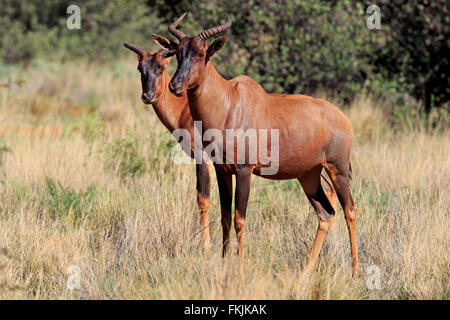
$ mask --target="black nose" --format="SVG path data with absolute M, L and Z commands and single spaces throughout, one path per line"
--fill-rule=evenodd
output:
M 154 93 L 153 93 L 149 95 L 145 93 L 143 93 L 141 97 L 144 102 L 149 103 L 152 101 L 155 95 Z
M 176 92 L 182 88 L 183 84 L 182 82 L 179 82 L 175 84 L 172 82 L 170 82 L 169 88 L 172 92 Z

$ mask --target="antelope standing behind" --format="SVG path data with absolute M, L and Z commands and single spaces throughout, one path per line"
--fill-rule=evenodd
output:
M 141 75 L 142 97 L 142 101 L 146 104 L 151 104 L 159 119 L 171 133 L 180 128 L 187 130 L 192 138 L 191 145 L 191 150 L 184 150 L 194 159 L 194 125 L 190 112 L 186 93 L 180 96 L 172 94 L 167 86 L 171 78 L 166 69 L 174 53 L 164 48 L 158 52 L 151 54 L 139 47 L 125 41 L 124 46 L 137 54 L 138 60 L 138 69 Z M 200 221 L 203 232 L 203 244 L 206 251 L 210 250 L 209 218 L 210 196 L 210 172 L 207 165 L 209 160 L 204 158 L 196 164 L 196 180 L 197 202 L 200 209 L 201 215 Z M 332 202 L 336 202 L 336 197 L 332 187 L 324 175 L 322 178 L 322 184 Z M 161 42 L 170 42 L 168 39 L 154 34 L 153 37 L 158 44 Z
M 239 76 L 231 80 L 226 80 L 219 75 L 211 62 L 211 58 L 215 52 L 221 49 L 226 41 L 225 37 L 217 39 L 209 46 L 207 39 L 228 29 L 231 25 L 230 16 L 225 24 L 208 29 L 193 37 L 188 37 L 176 28 L 186 13 L 169 26 L 169 30 L 179 41 L 178 45 L 168 41 L 159 41 L 161 45 L 170 51 L 176 53 L 178 64 L 177 69 L 169 84 L 170 90 L 177 95 L 187 93 L 191 114 L 194 120 L 201 120 L 203 130 L 214 128 L 224 133 L 228 129 L 255 129 L 259 133 L 259 129 L 276 129 L 279 133 L 279 157 L 277 174 L 263 175 L 261 162 L 240 164 L 215 164 L 220 194 L 223 235 L 223 255 L 227 250 L 231 225 L 232 175 L 236 175 L 235 206 L 234 225 L 238 240 L 238 253 L 242 261 L 244 257 L 243 246 L 247 205 L 252 174 L 275 180 L 298 179 L 318 218 L 318 229 L 304 270 L 310 272 L 314 266 L 335 212 L 320 183 L 321 172 L 324 167 L 331 180 L 344 213 L 348 228 L 352 257 L 352 275 L 359 275 L 356 230 L 356 207 L 352 198 L 349 184 L 351 169 L 350 157 L 353 132 L 351 122 L 336 106 L 324 100 L 300 96 L 290 98 L 267 94 L 259 84 L 247 76 Z M 223 158 L 227 158 L 226 148 L 222 148 Z M 224 146 L 227 141 L 220 141 Z
M 186 95 L 176 96 L 169 91 L 168 86 L 171 78 L 166 69 L 174 53 L 164 49 L 152 54 L 141 48 L 125 41 L 124 46 L 137 54 L 138 58 L 138 69 L 141 75 L 142 95 L 142 101 L 146 104 L 151 104 L 159 119 L 171 133 L 175 130 L 181 128 L 188 130 L 192 138 L 194 135 L 194 127 L 192 118 L 190 112 Z M 205 250 L 210 250 L 209 221 L 210 193 L 210 173 L 208 167 L 208 159 L 196 162 L 196 180 L 197 201 L 201 214 L 201 225 L 203 232 L 203 242 Z M 194 144 L 191 140 L 191 150 L 185 150 L 190 156 L 194 158 Z M 154 39 L 158 39 L 158 35 L 153 35 Z

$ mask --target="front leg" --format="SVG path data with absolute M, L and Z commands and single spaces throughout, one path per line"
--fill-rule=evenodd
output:
M 237 235 L 238 243 L 238 253 L 241 263 L 244 259 L 243 240 L 244 242 L 244 231 L 246 219 L 246 213 L 250 189 L 252 171 L 252 167 L 239 167 L 236 172 L 236 179 L 235 202 L 235 215 L 234 222 L 235 230 Z
M 209 251 L 210 247 L 209 219 L 210 197 L 210 173 L 208 168 L 208 164 L 205 160 L 200 163 L 196 163 L 196 172 L 197 182 L 196 186 L 197 194 L 197 201 L 200 208 L 201 214 L 201 222 L 203 237 L 203 242 L 205 251 Z
M 228 173 L 222 173 L 216 166 L 216 175 L 218 183 L 220 197 L 221 213 L 221 221 L 223 232 L 223 246 L 222 250 L 223 256 L 224 258 L 228 250 L 229 242 L 229 237 L 231 225 L 231 218 L 232 196 L 232 187 L 233 189 L 232 175 Z

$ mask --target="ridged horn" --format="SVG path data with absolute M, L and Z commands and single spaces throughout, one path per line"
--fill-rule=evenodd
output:
M 227 14 L 226 13 L 227 18 L 227 22 L 224 24 L 210 28 L 206 30 L 201 32 L 197 37 L 204 41 L 205 41 L 211 37 L 224 31 L 231 27 L 232 23 L 230 16 Z
M 186 16 L 187 12 L 186 12 L 174 22 L 170 25 L 168 29 L 170 33 L 171 33 L 179 40 L 181 40 L 187 36 L 181 31 L 177 29 L 178 24 L 180 23 L 182 19 Z
M 127 48 L 141 56 L 143 56 L 145 54 L 145 50 L 141 48 L 126 41 L 123 45 Z

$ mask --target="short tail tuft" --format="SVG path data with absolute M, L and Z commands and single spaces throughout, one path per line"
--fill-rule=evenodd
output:
M 349 162 L 349 179 L 352 180 L 352 169 L 351 162 Z

